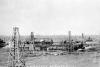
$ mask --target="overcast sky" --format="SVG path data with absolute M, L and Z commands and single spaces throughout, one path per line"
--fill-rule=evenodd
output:
M 32 30 L 35 34 L 49 35 L 58 34 L 56 35 L 67 34 L 68 31 L 71 30 L 73 35 L 80 35 L 81 33 L 90 34 L 100 34 L 100 0 L 0 0 L 0 35 L 11 35 L 13 26 L 16 26 L 20 28 L 20 34 L 23 35 L 29 35 Z

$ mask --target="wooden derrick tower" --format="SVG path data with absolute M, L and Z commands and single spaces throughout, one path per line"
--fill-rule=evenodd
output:
M 8 67 L 27 67 L 25 65 L 25 61 L 23 57 L 23 53 L 20 49 L 21 43 L 19 31 L 19 28 L 18 27 L 14 27 L 13 30 L 12 42 L 11 43 L 12 47 L 10 48 L 9 57 L 9 62 Z
M 34 34 L 35 33 L 31 32 L 30 39 L 31 44 L 29 45 L 31 45 L 31 49 L 29 49 L 33 51 L 31 52 L 34 53 L 34 41 L 35 37 L 34 39 Z
M 84 44 L 84 34 L 82 32 L 82 44 Z
M 71 31 L 68 32 L 69 36 L 69 43 L 71 46 Z
M 31 41 L 34 41 L 34 34 L 35 33 L 31 32 L 31 39 L 30 37 Z

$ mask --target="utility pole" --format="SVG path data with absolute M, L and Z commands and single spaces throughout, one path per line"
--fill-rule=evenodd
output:
M 11 43 L 12 47 L 10 47 L 9 58 L 9 62 L 8 67 L 27 67 L 25 65 L 25 61 L 23 57 L 23 50 L 22 52 L 20 48 L 21 46 L 21 42 L 20 38 L 19 29 L 18 27 L 14 27 L 13 30 L 13 34 Z

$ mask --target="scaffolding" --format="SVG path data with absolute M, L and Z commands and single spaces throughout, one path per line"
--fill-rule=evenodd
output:
M 13 34 L 11 43 L 12 47 L 10 48 L 9 57 L 9 62 L 8 67 L 26 67 L 24 58 L 23 51 L 20 50 L 21 42 L 20 38 L 19 29 L 18 27 L 14 27 L 13 30 Z

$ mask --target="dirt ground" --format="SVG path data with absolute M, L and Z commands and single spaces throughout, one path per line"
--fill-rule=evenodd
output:
M 27 63 L 25 64 L 29 67 L 100 67 L 100 59 L 99 61 L 100 57 L 100 56 L 96 56 L 96 53 L 85 53 L 83 54 L 79 54 L 81 55 L 75 54 L 77 55 L 73 54 L 75 55 L 72 54 L 68 55 L 70 54 L 66 55 L 61 56 L 63 55 L 56 56 L 52 55 L 43 56 L 31 58 L 27 58 Z
M 100 53 L 94 52 L 85 52 L 81 54 L 74 54 L 60 55 L 43 55 L 35 57 L 28 57 L 24 60 L 26 60 L 26 66 L 29 67 L 100 67 Z M 6 49 L 0 49 L 0 67 L 7 67 L 8 57 L 9 53 L 8 55 L 8 50 Z

